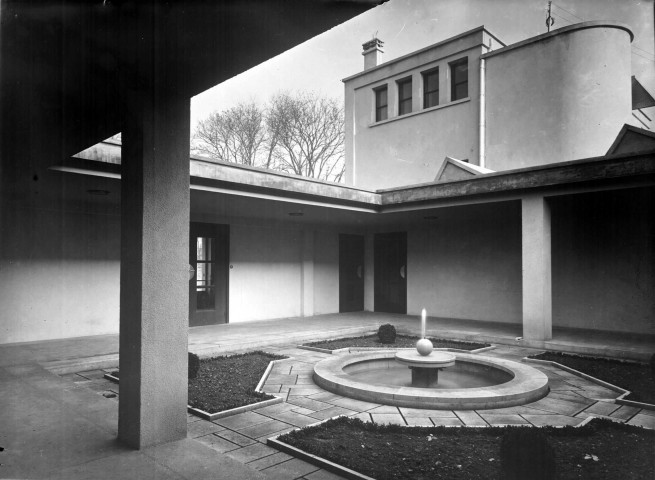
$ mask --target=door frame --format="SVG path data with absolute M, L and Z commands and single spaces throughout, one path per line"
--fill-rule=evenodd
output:
M 374 234 L 373 271 L 374 280 L 373 293 L 373 298 L 374 302 L 373 309 L 376 312 L 381 312 L 407 314 L 407 278 L 408 274 L 407 263 L 407 231 L 401 231 L 399 232 L 383 232 Z M 385 305 L 381 307 L 378 298 L 382 296 L 381 283 L 382 272 L 384 269 L 380 268 L 381 257 L 383 252 L 380 251 L 380 241 L 383 237 L 392 238 L 397 238 L 400 245 L 405 247 L 401 253 L 404 258 L 404 264 L 400 266 L 399 275 L 403 278 L 404 290 L 402 293 L 403 303 L 401 311 L 389 312 Z M 386 308 L 381 311 L 379 308 Z M 403 274 L 400 273 L 403 270 Z
M 365 249 L 366 247 L 364 235 L 358 234 L 340 234 L 339 235 L 339 313 L 344 313 L 360 311 L 365 311 Z M 342 286 L 342 280 L 346 273 L 342 271 L 342 246 L 353 239 L 356 239 L 359 243 L 361 240 L 361 258 L 358 258 L 357 263 L 359 263 L 358 267 L 361 268 L 361 277 L 360 275 L 361 285 L 357 288 L 361 288 L 361 309 L 343 309 Z M 346 240 L 349 236 L 350 240 Z
M 230 263 L 230 226 L 227 224 L 219 224 L 200 222 L 191 222 L 189 230 L 190 245 L 189 246 L 189 262 L 190 266 L 197 270 L 197 253 L 195 241 L 197 237 L 205 236 L 215 238 L 219 238 L 223 240 L 218 245 L 221 257 L 225 259 L 225 271 L 221 272 L 216 268 L 216 275 L 223 275 L 225 294 L 225 321 L 217 323 L 209 323 L 197 326 L 224 324 L 229 323 L 229 291 L 230 281 L 229 277 Z M 193 277 L 189 279 L 189 324 L 190 328 L 193 316 L 197 314 L 196 290 L 196 278 L 197 272 L 194 271 Z

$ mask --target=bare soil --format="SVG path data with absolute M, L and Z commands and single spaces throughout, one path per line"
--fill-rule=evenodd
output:
M 271 360 L 283 359 L 287 357 L 257 351 L 245 354 L 217 357 L 201 361 L 197 378 L 189 380 L 188 394 L 189 398 L 188 402 L 190 406 L 200 409 L 209 413 L 214 413 L 259 402 L 274 397 L 268 394 L 256 392 L 255 389 Z
M 316 426 L 288 433 L 279 439 L 285 443 L 377 479 L 502 479 L 500 451 L 501 438 L 510 428 L 536 428 L 523 427 L 454 428 L 442 427 L 403 427 L 392 425 L 380 425 L 349 418 L 342 417 Z M 655 431 L 604 420 L 596 419 L 583 427 L 543 428 L 554 451 L 559 479 L 645 479 L 652 480 L 655 476 Z
M 630 391 L 632 393 L 625 399 L 646 403 L 655 404 L 655 379 L 649 365 L 643 363 L 574 355 L 557 352 L 545 352 L 541 354 L 528 357 L 542 360 L 553 361 L 564 365 Z

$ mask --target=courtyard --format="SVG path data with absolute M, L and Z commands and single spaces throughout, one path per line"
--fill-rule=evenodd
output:
M 258 349 L 289 357 L 275 363 L 262 389 L 284 399 L 281 403 L 209 421 L 188 413 L 188 434 L 185 440 L 135 451 L 120 445 L 116 439 L 119 387 L 103 377 L 117 366 L 117 339 L 110 335 L 54 341 L 6 345 L 0 348 L 3 420 L 0 476 L 11 478 L 199 478 L 231 478 L 327 479 L 340 477 L 320 467 L 291 456 L 268 445 L 269 438 L 340 415 L 350 416 L 381 424 L 424 426 L 578 425 L 590 416 L 608 417 L 627 424 L 655 429 L 655 411 L 612 403 L 619 393 L 554 367 L 537 365 L 549 378 L 550 393 L 539 401 L 518 407 L 464 411 L 415 409 L 389 406 L 347 398 L 323 390 L 312 381 L 313 365 L 330 354 L 298 348 L 299 344 L 315 340 L 372 333 L 381 323 L 393 322 L 400 331 L 415 334 L 419 328 L 416 316 L 360 313 L 322 316 L 193 328 L 189 332 L 189 348 L 204 357 Z M 496 346 L 483 355 L 519 361 L 526 356 L 543 350 L 524 346 L 508 326 L 493 326 L 429 318 L 427 334 L 463 340 L 481 339 Z M 610 338 L 583 332 L 556 330 L 548 348 L 565 349 L 582 353 L 645 360 L 655 347 L 649 338 L 636 339 L 614 335 Z

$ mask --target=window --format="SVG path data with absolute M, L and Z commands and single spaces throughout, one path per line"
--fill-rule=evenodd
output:
M 397 82 L 398 90 L 398 114 L 403 115 L 412 112 L 412 80 L 410 76 L 410 78 L 404 79 Z
M 468 97 L 468 58 L 464 58 L 450 64 L 451 74 L 451 100 L 454 101 Z
M 439 104 L 439 71 L 438 68 L 422 73 L 423 79 L 423 87 L 424 91 L 423 96 L 423 108 L 430 108 Z
M 375 96 L 375 121 L 377 122 L 388 119 L 388 90 L 386 84 L 385 86 L 378 88 L 374 90 Z

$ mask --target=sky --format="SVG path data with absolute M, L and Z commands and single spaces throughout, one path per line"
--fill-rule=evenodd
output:
M 378 63 L 388 61 L 482 25 L 508 45 L 546 32 L 546 0 L 392 0 L 360 15 L 260 65 L 193 97 L 191 104 L 191 128 L 193 132 L 198 121 L 207 118 L 212 112 L 225 110 L 243 102 L 266 103 L 270 97 L 281 91 L 311 91 L 343 101 L 343 79 L 363 70 L 362 44 L 376 35 L 384 42 L 384 53 Z M 655 96 L 655 51 L 653 0 L 559 0 L 551 5 L 555 29 L 583 21 L 604 20 L 627 24 L 635 36 L 632 46 L 632 74 Z

